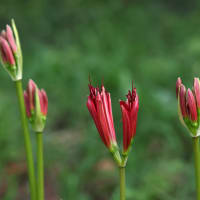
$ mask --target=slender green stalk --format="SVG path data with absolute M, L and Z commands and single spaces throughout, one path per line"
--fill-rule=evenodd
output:
M 37 141 L 37 182 L 38 180 L 37 185 L 37 200 L 44 200 L 44 175 L 43 158 L 43 136 L 42 132 L 38 132 L 36 133 Z
M 120 179 L 120 200 L 125 200 L 126 199 L 125 196 L 125 167 L 119 167 Z
M 194 137 L 193 140 L 193 144 L 194 156 L 195 168 L 196 184 L 197 200 L 200 200 L 200 158 L 199 143 L 199 137 Z
M 19 81 L 15 81 L 17 94 L 19 102 L 19 106 L 21 115 L 21 121 L 23 130 L 25 146 L 27 163 L 28 172 L 29 180 L 30 194 L 31 200 L 36 200 L 36 185 L 34 168 L 34 164 L 32 150 L 32 146 L 29 132 L 27 119 L 26 116 L 26 112 L 25 108 L 23 91 L 22 84 L 21 80 L 17 80 Z

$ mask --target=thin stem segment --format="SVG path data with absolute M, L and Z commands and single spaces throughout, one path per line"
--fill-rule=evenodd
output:
M 38 179 L 37 188 L 37 192 L 38 196 L 37 200 L 44 200 L 44 175 L 43 158 L 43 136 L 42 132 L 38 132 L 36 133 L 37 141 L 37 181 Z
M 126 199 L 125 194 L 125 167 L 119 167 L 120 179 L 120 200 L 125 200 Z
M 26 112 L 25 108 L 23 91 L 22 84 L 21 80 L 17 80 L 19 81 L 15 81 L 17 94 L 18 98 L 20 111 L 21 115 L 21 121 L 23 130 L 25 147 L 26 153 L 27 164 L 29 180 L 30 194 L 31 200 L 36 200 L 36 183 L 35 178 L 34 163 L 32 151 L 32 146 L 29 132 L 27 119 L 26 116 Z
M 193 140 L 193 144 L 194 156 L 195 168 L 196 184 L 197 200 L 200 200 L 200 158 L 199 143 L 199 137 L 194 137 Z

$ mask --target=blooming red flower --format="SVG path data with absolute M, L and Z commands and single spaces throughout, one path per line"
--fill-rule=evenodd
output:
M 135 137 L 136 132 L 137 116 L 139 108 L 139 103 L 138 96 L 136 90 L 136 88 L 135 88 L 131 90 L 133 91 L 129 91 L 127 95 L 127 100 L 125 101 L 120 101 L 120 105 L 122 114 L 123 130 L 123 151 L 124 153 L 128 153 L 128 151 L 132 142 L 134 135 Z
M 44 124 L 45 122 L 48 109 L 48 99 L 46 93 L 43 89 L 39 90 L 33 80 L 29 80 L 29 81 L 26 92 L 25 90 L 24 93 L 24 97 L 26 109 L 27 117 L 29 118 L 35 129 L 42 129 L 44 128 Z
M 88 96 L 87 105 L 89 111 L 94 121 L 101 138 L 104 143 L 110 150 L 117 145 L 115 133 L 113 118 L 112 113 L 111 100 L 110 93 L 106 92 L 104 87 L 102 84 L 101 89 L 101 91 L 98 87 L 96 88 L 89 84 L 90 95 Z

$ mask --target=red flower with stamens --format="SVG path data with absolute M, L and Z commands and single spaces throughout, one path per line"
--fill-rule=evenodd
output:
M 127 95 L 127 100 L 125 101 L 120 101 L 120 105 L 122 114 L 123 130 L 123 152 L 126 153 L 127 153 L 132 142 L 134 135 L 135 137 L 136 132 L 137 116 L 139 108 L 139 102 L 137 92 L 136 93 L 136 88 L 135 88 L 131 90 L 133 91 L 129 91 Z
M 89 111 L 94 121 L 101 138 L 105 145 L 110 149 L 117 145 L 115 133 L 113 118 L 112 113 L 111 100 L 110 93 L 106 92 L 106 91 L 103 85 L 101 87 L 101 91 L 98 87 L 96 88 L 89 84 L 90 95 L 88 96 L 87 105 Z

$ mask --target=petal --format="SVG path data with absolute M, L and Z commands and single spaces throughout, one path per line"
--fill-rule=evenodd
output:
M 6 62 L 10 64 L 11 65 L 15 65 L 15 60 L 11 49 L 7 41 L 8 40 L 6 40 L 1 36 L 0 37 L 1 54 L 4 62 Z
M 99 121 L 100 125 L 102 129 L 103 134 L 106 141 L 107 147 L 109 148 L 112 142 L 112 138 L 113 139 L 111 134 L 110 133 L 110 129 L 106 115 L 103 102 L 99 93 L 98 92 L 97 99 L 97 114 Z
M 200 85 L 199 78 L 194 78 L 194 91 L 197 104 L 197 107 L 200 108 Z
M 13 34 L 13 32 L 10 26 L 8 24 L 6 27 L 6 36 L 9 44 L 11 48 L 13 53 L 16 53 L 17 52 L 17 48 L 15 40 Z
M 35 95 L 35 91 L 37 86 L 36 85 L 34 81 L 30 79 L 28 83 L 27 92 L 29 99 L 30 104 L 30 108 L 32 111 L 35 107 L 35 97 L 34 99 Z
M 131 125 L 130 118 L 129 114 L 127 110 L 124 106 L 123 100 L 122 102 L 121 100 L 120 105 L 122 114 L 123 130 L 123 149 L 125 153 L 128 149 L 131 141 Z
M 99 133 L 102 140 L 107 147 L 108 145 L 102 129 L 101 126 L 97 113 L 97 111 L 94 103 L 91 97 L 92 96 L 88 96 L 87 105 L 87 107 L 95 123 L 97 129 Z
M 188 112 L 190 113 L 188 113 L 191 120 L 193 121 L 197 121 L 197 111 L 196 102 L 193 94 L 191 90 L 189 88 L 187 91 L 187 100 Z
M 179 96 L 179 100 L 180 108 L 182 115 L 183 119 L 185 117 L 187 117 L 186 101 L 186 90 L 184 85 L 182 84 L 180 87 Z
M 43 103 L 43 107 L 41 104 L 41 109 L 42 113 L 46 116 L 48 111 L 48 99 L 46 93 L 44 89 L 41 89 L 41 93 L 40 91 L 41 95 L 41 100 Z

